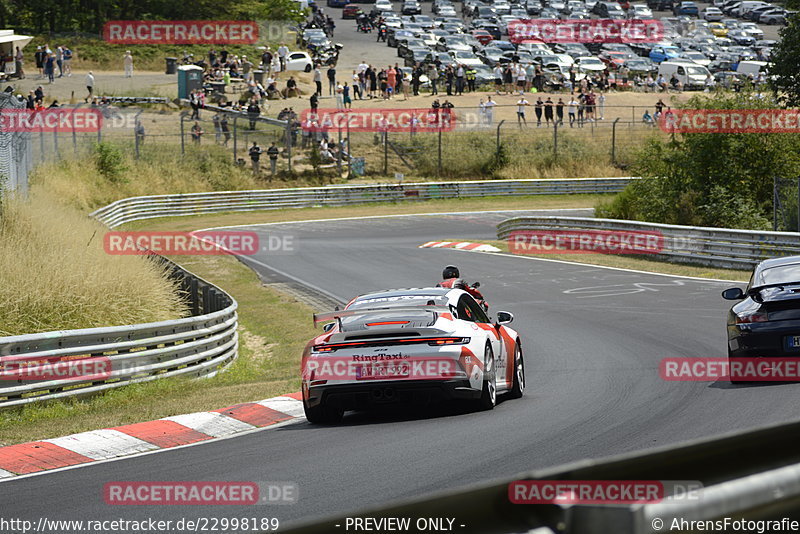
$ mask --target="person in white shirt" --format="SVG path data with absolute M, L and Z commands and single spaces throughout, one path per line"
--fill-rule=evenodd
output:
M 127 50 L 123 58 L 124 68 L 124 77 L 128 78 L 133 76 L 133 68 L 134 70 L 133 62 L 133 58 L 130 50 Z
M 515 72 L 517 84 L 517 88 L 520 95 L 524 94 L 525 90 L 527 77 L 525 69 L 522 65 L 515 66 Z
M 526 99 L 522 98 L 516 102 L 517 107 L 517 114 L 518 122 L 521 128 L 523 124 L 527 125 L 525 114 L 525 107 L 530 105 Z
M 92 71 L 89 71 L 85 79 L 85 83 L 88 93 L 88 97 L 84 100 L 87 102 L 91 101 L 93 96 L 93 92 L 95 81 Z
M 491 96 L 487 96 L 487 100 L 484 104 L 485 112 L 485 118 L 487 126 L 491 126 L 493 122 L 493 109 L 496 104 L 493 100 Z
M 576 118 L 577 109 L 579 104 L 578 104 L 573 95 L 567 104 L 568 111 L 569 123 L 570 127 L 572 128 Z
M 482 126 L 486 124 L 485 113 L 486 115 L 486 109 L 484 101 L 482 97 L 479 102 L 478 109 L 478 126 Z
M 503 84 L 504 71 L 498 62 L 493 71 L 495 80 L 496 95 L 500 95 L 500 89 L 502 88 Z
M 600 92 L 597 99 L 599 118 L 599 120 L 604 120 L 604 111 L 606 98 L 604 93 Z
M 363 59 L 362 62 L 358 65 L 357 69 L 357 73 L 359 74 L 367 70 L 369 66 Z
M 281 72 L 286 70 L 286 57 L 289 51 L 288 47 L 284 44 L 281 45 L 277 50 Z

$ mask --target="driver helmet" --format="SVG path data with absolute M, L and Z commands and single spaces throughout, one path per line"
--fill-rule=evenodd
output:
M 442 273 L 442 276 L 444 280 L 455 278 L 459 278 L 460 274 L 459 269 L 455 266 L 449 265 L 445 267 Z

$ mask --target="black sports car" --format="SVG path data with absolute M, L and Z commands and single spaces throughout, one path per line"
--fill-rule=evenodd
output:
M 728 350 L 729 358 L 794 357 L 800 358 L 800 255 L 766 260 L 756 266 L 747 287 L 743 290 L 737 287 L 724 290 L 721 296 L 728 300 L 741 300 L 730 309 L 727 320 Z

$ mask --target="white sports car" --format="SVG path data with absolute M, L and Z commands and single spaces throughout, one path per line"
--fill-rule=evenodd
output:
M 302 393 L 306 417 L 310 423 L 334 423 L 340 421 L 345 411 L 363 409 L 386 403 L 422 404 L 439 400 L 458 399 L 474 402 L 480 409 L 489 410 L 495 406 L 498 394 L 505 393 L 512 398 L 522 397 L 525 385 L 524 361 L 519 334 L 507 326 L 513 319 L 512 313 L 499 311 L 494 322 L 471 295 L 460 289 L 424 288 L 419 289 L 389 290 L 355 297 L 344 309 L 313 316 L 315 324 L 326 322 L 323 333 L 308 343 L 302 357 Z

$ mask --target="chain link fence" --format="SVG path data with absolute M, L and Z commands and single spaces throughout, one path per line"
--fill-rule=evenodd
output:
M 12 131 L 4 126 L 0 131 L 0 197 L 4 189 L 26 197 L 28 191 L 28 176 L 33 164 L 31 149 L 31 136 L 29 132 L 21 131 Z M 23 111 L 26 105 L 11 93 L 3 92 L 0 96 L 0 114 L 16 111 Z

